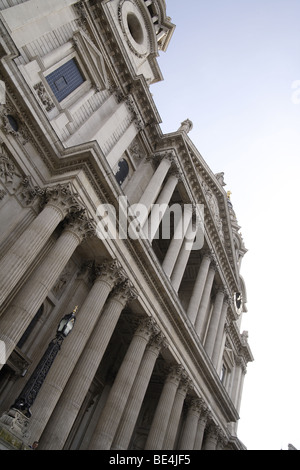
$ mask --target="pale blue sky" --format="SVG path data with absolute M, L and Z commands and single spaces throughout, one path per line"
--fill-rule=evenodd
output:
M 300 450 L 300 410 L 299 402 L 300 390 L 299 367 L 300 346 L 299 276 L 299 242 L 300 234 L 299 211 L 300 150 L 300 113 L 299 92 L 291 87 L 300 77 L 300 0 L 184 0 L 167 0 L 167 13 L 177 27 L 167 52 L 160 54 L 159 63 L 165 81 L 150 87 L 163 122 L 161 126 L 164 133 L 176 131 L 186 117 L 192 120 L 194 127 L 189 135 L 214 173 L 225 171 L 226 190 L 233 192 L 231 198 L 248 252 L 245 257 L 242 269 L 248 292 L 248 313 L 244 315 L 242 329 L 249 330 L 249 341 L 256 361 L 248 366 L 240 416 L 239 437 L 249 449 L 273 450 L 286 449 L 290 442 Z

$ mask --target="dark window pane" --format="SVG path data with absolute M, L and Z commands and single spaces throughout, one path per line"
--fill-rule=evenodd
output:
M 128 175 L 129 171 L 129 167 L 127 162 L 125 159 L 121 159 L 118 163 L 118 170 L 116 174 L 115 173 L 115 177 L 120 187 L 125 180 Z
M 55 95 L 56 99 L 60 102 L 64 99 L 84 82 L 84 78 L 81 72 L 75 59 L 72 59 L 57 69 L 46 77 L 48 83 L 52 90 Z

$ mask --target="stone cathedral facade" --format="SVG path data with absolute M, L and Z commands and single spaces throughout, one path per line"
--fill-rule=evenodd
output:
M 213 174 L 188 135 L 193 124 L 186 118 L 172 134 L 163 134 L 160 127 L 161 120 L 150 90 L 151 85 L 163 79 L 157 60 L 159 54 L 166 51 L 175 29 L 169 17 L 165 0 L 0 0 L 0 299 L 0 334 L 2 362 L 0 368 L 0 449 L 23 449 L 38 440 L 40 450 L 105 450 L 242 450 L 246 447 L 238 438 L 237 427 L 244 379 L 248 363 L 253 360 L 247 333 L 241 330 L 241 320 L 246 311 L 246 290 L 239 266 L 246 251 L 229 193 L 225 190 L 224 173 Z M 35 370 L 64 315 L 76 309 L 76 324 L 51 366 L 33 403 L 30 417 L 12 406 L 14 401 Z

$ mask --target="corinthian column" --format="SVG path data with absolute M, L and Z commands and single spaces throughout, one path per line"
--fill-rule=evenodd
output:
M 204 330 L 207 311 L 210 300 L 211 293 L 215 275 L 216 269 L 214 265 L 211 265 L 208 273 L 203 293 L 196 319 L 195 324 L 195 328 L 198 335 L 201 340 L 203 339 Z
M 208 409 L 205 405 L 203 405 L 198 423 L 197 429 L 194 446 L 194 450 L 201 450 L 203 441 L 203 438 L 208 419 L 209 419 L 210 413 Z
M 109 450 L 111 446 L 123 413 L 134 381 L 137 373 L 148 342 L 155 330 L 155 325 L 152 319 L 143 320 L 134 335 L 118 373 L 111 390 L 90 443 L 89 449 L 94 450 Z
M 216 425 L 212 422 L 208 425 L 207 432 L 205 438 L 204 444 L 202 448 L 202 450 L 216 450 L 218 441 L 218 429 Z
M 182 366 L 174 366 L 167 377 L 160 397 L 146 443 L 145 450 L 161 450 L 163 445 L 170 416 L 172 410 L 177 389 L 180 382 L 183 370 Z
M 110 292 L 114 285 L 118 280 L 123 279 L 123 273 L 120 265 L 116 260 L 104 262 L 101 266 L 96 266 L 95 270 L 96 278 L 92 287 L 83 304 L 79 309 L 76 322 L 76 327 L 73 331 L 74 334 L 73 341 L 68 342 L 62 350 L 57 362 L 50 371 L 45 381 L 39 396 L 35 404 L 35 408 L 30 425 L 31 434 L 35 436 L 35 440 L 39 440 L 43 430 L 47 423 L 60 397 L 66 393 L 66 385 L 68 381 L 68 387 L 72 381 L 70 377 L 79 360 L 84 353 L 84 349 L 94 329 L 106 300 Z M 57 433 L 50 439 L 51 434 L 48 428 L 48 440 L 52 446 L 56 446 L 56 439 L 60 436 L 66 425 L 69 419 L 68 413 L 63 413 L 63 407 L 60 407 L 60 418 L 65 417 L 58 424 Z M 69 401 L 76 388 L 73 381 L 71 390 L 70 391 Z M 86 377 L 88 369 L 88 365 L 86 369 L 82 374 Z M 45 440 L 40 441 L 41 449 Z M 47 407 L 42 405 L 47 401 Z M 53 416 L 52 421 L 56 421 Z
M 201 262 L 200 266 L 194 286 L 192 294 L 187 311 L 187 315 L 190 319 L 193 325 L 196 319 L 201 300 L 203 293 L 208 272 L 211 261 L 211 257 L 209 254 L 205 254 Z
M 212 356 L 212 361 L 216 369 L 217 369 L 218 366 L 218 362 L 221 354 L 221 350 L 224 332 L 229 301 L 228 297 L 225 297 L 222 309 L 219 323 L 217 331 L 215 343 Z
M 173 172 L 168 178 L 160 194 L 153 207 L 149 218 L 148 229 L 148 237 L 149 241 L 152 241 L 159 227 L 161 221 L 165 213 L 169 207 L 169 203 L 179 180 L 179 172 Z
M 41 305 L 54 285 L 58 277 L 76 249 L 83 239 L 83 238 L 94 232 L 89 223 L 81 213 L 80 217 L 75 218 L 66 226 L 62 234 L 58 239 L 53 247 L 33 273 L 13 300 L 6 312 L 0 319 L 0 338 L 6 345 L 6 357 L 8 358 L 26 329 L 29 325 Z
M 193 450 L 194 448 L 195 440 L 197 431 L 199 416 L 200 416 L 201 408 L 203 403 L 201 399 L 196 398 L 191 400 L 189 406 L 185 424 L 184 425 L 183 431 L 179 446 L 179 450 Z
M 190 388 L 192 388 L 192 383 L 190 379 L 186 376 L 181 381 L 178 387 L 175 397 L 173 406 L 167 428 L 163 446 L 163 450 L 173 450 L 178 430 L 179 422 L 180 424 L 180 419 L 185 398 Z
M 126 406 L 115 437 L 111 449 L 122 450 L 127 450 L 135 427 L 145 394 L 157 359 L 162 348 L 166 346 L 164 337 L 161 333 L 154 336 L 151 340 L 147 347 L 135 380 L 132 387 Z
M 213 351 L 215 344 L 216 336 L 222 310 L 224 298 L 225 294 L 223 289 L 219 289 L 216 296 L 210 321 L 207 336 L 205 342 L 205 350 L 211 359 Z
M 80 207 L 70 189 L 69 185 L 59 185 L 45 191 L 45 200 L 47 203 L 42 211 L 33 221 L 30 225 L 19 237 L 13 245 L 3 257 L 0 262 L 0 305 L 2 305 L 24 274 L 30 265 L 46 243 L 58 225 L 70 211 L 78 211 Z
M 145 206 L 149 212 L 151 206 L 156 200 L 161 189 L 164 180 L 171 166 L 173 159 L 173 154 L 169 154 L 164 156 L 155 172 L 147 186 L 142 196 L 139 201 L 139 203 Z M 143 225 L 143 221 L 141 221 L 141 226 Z
M 174 235 L 172 239 L 164 259 L 162 266 L 167 276 L 171 277 L 172 273 L 185 238 L 188 228 L 189 228 L 191 219 L 192 219 L 193 211 L 191 206 L 185 205 L 179 221 L 175 229 Z

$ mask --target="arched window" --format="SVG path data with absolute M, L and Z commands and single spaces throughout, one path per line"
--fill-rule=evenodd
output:
M 129 166 L 126 160 L 122 158 L 122 159 L 119 160 L 118 164 L 118 168 L 116 174 L 115 172 L 115 177 L 119 185 L 121 186 L 125 180 L 128 175 L 129 171 Z

